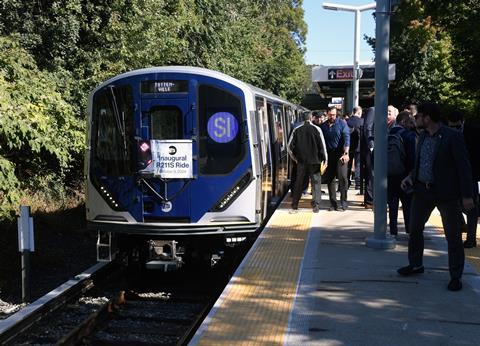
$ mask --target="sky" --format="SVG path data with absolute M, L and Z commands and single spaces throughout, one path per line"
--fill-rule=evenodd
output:
M 372 3 L 374 0 L 303 0 L 304 18 L 308 26 L 306 45 L 307 50 L 305 56 L 306 64 L 325 65 L 338 65 L 342 64 L 353 65 L 354 53 L 354 36 L 355 14 L 352 12 L 327 10 L 322 8 L 322 3 L 325 2 L 358 6 Z M 367 63 L 373 61 L 374 55 L 370 47 L 363 38 L 365 34 L 372 37 L 375 35 L 375 22 L 372 15 L 374 10 L 361 11 L 360 34 L 360 63 Z

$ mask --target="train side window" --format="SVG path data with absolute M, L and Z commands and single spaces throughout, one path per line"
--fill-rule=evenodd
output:
M 151 139 L 183 139 L 183 135 L 182 114 L 181 110 L 177 107 L 173 106 L 163 106 L 161 107 L 156 107 L 152 108 L 150 112 L 151 130 Z
M 246 143 L 242 139 L 245 123 L 243 120 L 241 101 L 238 97 L 227 91 L 213 86 L 205 85 L 200 85 L 199 90 L 199 166 L 200 174 L 210 175 L 219 174 L 226 174 L 233 170 L 244 158 L 246 151 Z
M 285 143 L 284 142 L 284 129 L 283 110 L 281 106 L 280 107 L 276 106 L 274 114 L 275 120 L 274 119 L 275 125 L 275 140 L 280 147 L 280 150 L 284 150 Z
M 283 116 L 282 108 L 278 106 L 273 106 L 272 109 L 273 107 L 272 113 L 274 126 L 273 131 L 273 140 L 279 150 L 281 151 L 285 148 L 284 142 L 284 138 L 283 140 L 284 134 L 283 129 L 284 127 L 282 118 Z
M 132 90 L 130 86 L 115 87 L 111 86 L 100 91 L 95 94 L 93 102 L 93 131 L 94 135 L 92 136 L 93 154 L 95 158 L 93 162 L 104 170 L 104 174 L 114 176 L 126 175 L 132 172 L 132 154 L 134 130 L 134 124 L 133 99 Z

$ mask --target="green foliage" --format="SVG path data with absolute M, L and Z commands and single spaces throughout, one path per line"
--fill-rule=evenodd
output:
M 407 102 L 419 103 L 428 100 L 437 100 L 448 101 L 449 94 L 453 86 L 454 76 L 449 60 L 451 53 L 451 48 L 450 37 L 446 35 L 439 35 L 438 29 L 431 24 L 430 16 L 422 21 L 413 21 L 396 37 L 392 37 L 391 61 L 396 63 L 398 77 L 392 88 L 392 100 L 405 99 L 410 100 Z
M 309 84 L 310 77 L 303 59 L 306 31 L 301 0 L 99 0 L 2 0 L 0 7 L 0 219 L 25 195 L 25 191 L 48 200 L 52 196 L 63 195 L 56 189 L 62 185 L 71 185 L 81 178 L 85 110 L 89 92 L 100 83 L 120 73 L 139 68 L 167 65 L 200 66 L 217 70 L 295 101 L 300 100 Z
M 392 15 L 391 20 L 390 61 L 396 64 L 396 80 L 391 84 L 390 91 L 391 102 L 401 105 L 413 102 L 417 103 L 429 100 L 435 100 L 441 102 L 450 107 L 460 107 L 466 110 L 471 115 L 480 116 L 480 27 L 478 23 L 480 19 L 480 0 L 468 0 L 459 2 L 449 1 L 423 0 L 403 0 L 397 12 Z M 374 40 L 370 39 L 370 43 L 373 47 Z
M 55 79 L 50 73 L 39 71 L 33 59 L 25 50 L 21 48 L 15 39 L 0 37 L 0 193 L 3 197 L 0 208 L 0 213 L 5 214 L 22 196 L 22 186 L 30 179 L 35 176 L 41 177 L 49 172 L 54 172 L 61 177 L 68 169 L 73 159 L 84 150 L 84 125 L 76 119 L 72 107 L 62 98 L 61 91 L 57 90 L 57 84 Z

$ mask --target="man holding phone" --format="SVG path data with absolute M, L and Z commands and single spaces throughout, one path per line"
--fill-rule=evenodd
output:
M 348 170 L 350 138 L 350 131 L 348 125 L 344 120 L 337 118 L 337 108 L 333 106 L 328 108 L 327 115 L 327 119 L 321 126 L 327 149 L 329 160 L 329 164 L 325 173 L 324 179 L 328 187 L 330 206 L 329 210 L 338 210 L 345 211 L 347 208 Z M 340 210 L 336 198 L 336 192 L 337 190 L 335 182 L 336 177 L 338 178 L 340 195 Z
M 466 211 L 474 208 L 472 181 L 470 163 L 462 134 L 441 124 L 440 107 L 434 103 L 426 103 L 418 106 L 417 125 L 424 128 L 417 145 L 414 169 L 401 183 L 402 189 L 407 190 L 413 187 L 410 221 L 410 235 L 408 247 L 408 255 L 409 265 L 398 269 L 399 275 L 408 276 L 424 272 L 423 260 L 424 242 L 423 232 L 426 221 L 436 206 L 440 212 L 443 226 L 448 246 L 449 270 L 451 279 L 447 287 L 450 291 L 457 291 L 462 289 L 461 277 L 463 273 L 465 257 L 459 220 L 461 216 L 461 203 Z

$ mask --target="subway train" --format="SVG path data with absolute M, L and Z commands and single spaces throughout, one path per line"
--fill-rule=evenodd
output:
M 129 262 L 143 263 L 147 268 L 161 268 L 168 270 L 190 261 L 211 261 L 213 256 L 244 241 L 256 232 L 288 190 L 290 164 L 286 149 L 287 139 L 293 125 L 306 109 L 222 73 L 198 67 L 168 66 L 142 69 L 121 74 L 101 84 L 90 94 L 88 102 L 88 129 L 85 165 L 86 185 L 86 212 L 88 228 L 98 232 L 97 249 L 98 260 L 111 260 L 121 252 Z

